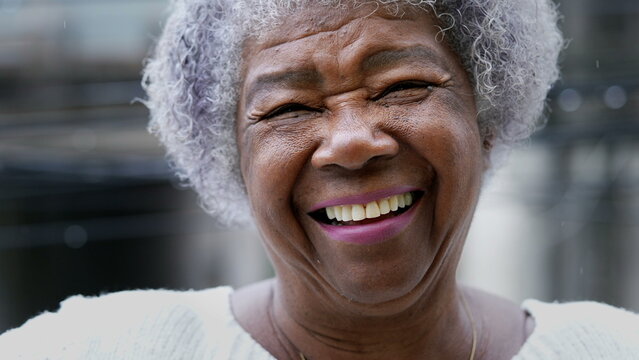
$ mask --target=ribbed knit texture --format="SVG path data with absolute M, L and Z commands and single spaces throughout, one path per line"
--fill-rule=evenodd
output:
M 535 329 L 524 345 L 520 352 L 513 360 L 536 360 L 540 359 L 549 360 L 588 360 L 592 359 L 633 360 L 639 359 L 639 315 L 604 304 L 593 302 L 579 302 L 559 304 L 555 303 L 545 303 L 535 300 L 526 300 L 521 306 L 534 317 L 536 324 Z
M 182 292 L 163 290 L 126 291 L 92 298 L 74 296 L 62 302 L 60 310 L 55 313 L 44 313 L 30 320 L 21 327 L 7 332 L 0 336 L 0 360 L 24 359 L 77 360 L 83 359 L 118 360 L 206 359 L 211 360 L 244 359 L 269 360 L 275 359 L 257 343 L 241 328 L 232 315 L 229 300 L 232 289 L 227 286 L 207 290 Z
M 57 313 L 44 313 L 32 319 L 19 328 L 11 330 L 0 336 L 0 359 L 46 359 L 50 360 L 111 359 L 160 360 L 164 359 L 213 360 L 239 359 L 270 360 L 275 359 L 242 329 L 232 315 L 229 299 L 232 290 L 229 286 L 199 291 L 142 290 L 121 292 L 91 298 L 75 296 L 63 301 Z M 589 302 L 561 304 L 550 304 L 528 299 L 522 306 L 537 320 L 535 330 L 514 360 L 563 360 L 612 359 L 616 360 L 639 359 L 639 316 L 607 305 Z

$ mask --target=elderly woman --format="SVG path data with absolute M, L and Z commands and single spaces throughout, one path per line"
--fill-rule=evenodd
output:
M 420 1 L 178 0 L 144 75 L 152 116 L 151 129 L 164 143 L 178 171 L 200 193 L 203 203 L 219 222 L 238 225 L 249 221 L 249 208 L 277 274 L 273 279 L 235 291 L 225 288 L 189 292 L 149 291 L 124 292 L 91 299 L 75 297 L 64 302 L 59 312 L 43 314 L 0 338 L 0 351 L 23 358 L 247 359 L 639 359 L 639 320 L 636 315 L 604 305 L 591 303 L 549 304 L 528 300 L 521 306 L 457 284 L 454 276 L 484 179 L 511 145 L 529 136 L 543 109 L 545 94 L 558 76 L 556 60 L 563 41 L 556 25 L 557 13 L 549 0 L 426 0 Z

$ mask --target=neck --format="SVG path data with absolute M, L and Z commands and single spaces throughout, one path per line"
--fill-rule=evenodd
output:
M 273 326 L 279 337 L 286 340 L 281 342 L 288 354 L 303 354 L 308 359 L 368 359 L 413 358 L 461 359 L 468 358 L 472 345 L 472 325 L 463 305 L 460 291 L 453 279 L 442 280 L 430 287 L 406 307 L 405 299 L 372 305 L 355 304 L 347 299 L 323 293 L 316 288 L 303 285 L 299 288 L 288 286 L 285 277 L 274 283 L 271 307 Z M 295 295 L 300 292 L 318 294 L 312 297 Z M 299 287 L 301 282 L 291 282 Z

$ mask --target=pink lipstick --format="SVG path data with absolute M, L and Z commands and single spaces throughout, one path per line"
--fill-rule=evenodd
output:
M 312 207 L 313 211 L 309 213 L 319 224 L 323 231 L 333 240 L 361 244 L 374 244 L 388 240 L 398 235 L 410 222 L 414 216 L 416 204 L 412 204 L 415 196 L 415 203 L 419 201 L 419 195 L 422 191 L 413 187 L 401 186 L 363 194 L 337 198 L 321 202 Z
M 334 240 L 358 244 L 369 245 L 383 242 L 397 236 L 400 232 L 406 228 L 413 218 L 417 204 L 413 204 L 407 211 L 401 214 L 378 221 L 366 224 L 358 225 L 335 225 L 319 223 L 320 227 Z

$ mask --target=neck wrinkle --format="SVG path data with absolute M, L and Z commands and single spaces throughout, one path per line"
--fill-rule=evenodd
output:
M 301 354 L 300 350 L 291 342 L 279 324 L 275 319 L 276 318 L 274 314 L 275 310 L 273 298 L 274 298 L 274 290 L 272 286 L 269 296 L 268 307 L 266 310 L 267 314 L 270 324 L 278 343 L 281 348 L 287 355 L 291 359 L 298 359 L 300 358 L 299 354 Z
M 290 345 L 287 349 L 292 348 L 305 355 L 307 359 L 365 359 L 414 358 L 463 359 L 469 357 L 472 341 L 472 327 L 460 299 L 456 283 L 445 291 L 435 288 L 424 294 L 417 303 L 399 314 L 384 317 L 356 316 L 345 314 L 332 317 L 323 323 L 312 321 L 333 312 L 324 312 L 318 317 L 312 307 L 305 307 L 302 312 L 296 312 L 294 306 L 287 306 L 281 283 L 277 281 L 273 289 L 272 301 L 269 305 L 272 312 L 273 327 L 278 330 Z

